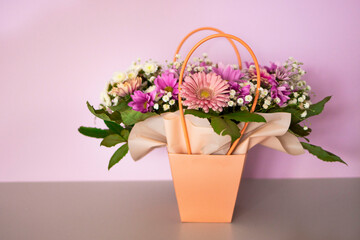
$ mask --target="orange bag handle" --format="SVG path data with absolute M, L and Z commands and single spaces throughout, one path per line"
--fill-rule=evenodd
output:
M 216 38 L 223 37 L 229 39 L 235 40 L 243 45 L 248 51 L 252 57 L 256 68 L 257 78 L 257 84 L 255 96 L 250 112 L 254 112 L 257 102 L 259 96 L 260 80 L 260 70 L 258 62 L 256 57 L 254 53 L 250 47 L 241 39 L 235 36 L 228 34 L 222 33 L 215 34 L 204 38 L 195 45 L 190 51 L 186 57 L 184 61 L 180 72 L 179 81 L 179 92 L 178 97 L 181 120 L 182 127 L 186 143 L 187 154 L 191 154 L 191 148 L 187 128 L 183 108 L 182 104 L 181 91 L 181 86 L 186 66 L 191 56 L 196 49 L 201 45 L 207 41 Z M 226 155 L 231 155 L 240 140 L 248 125 L 247 121 L 240 133 L 240 137 L 234 141 Z
M 197 29 L 196 29 L 191 32 L 184 37 L 178 46 L 174 56 L 174 63 L 177 59 L 176 60 L 176 56 L 180 51 L 181 48 L 186 40 L 191 36 L 196 33 L 200 31 L 207 30 L 211 30 L 220 33 L 224 34 L 224 32 L 216 28 L 210 27 L 202 27 Z M 235 44 L 231 38 L 227 38 L 227 39 L 233 47 L 236 54 L 240 71 L 242 68 L 242 66 L 240 54 Z

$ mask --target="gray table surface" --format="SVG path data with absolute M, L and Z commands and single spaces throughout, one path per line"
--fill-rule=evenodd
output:
M 232 223 L 180 223 L 175 195 L 172 182 L 168 181 L 150 182 L 83 182 L 61 183 L 0 183 L 0 240 L 45 239 L 58 240 L 56 239 L 122 239 L 126 240 L 141 239 L 171 240 L 180 239 L 243 239 L 256 240 L 309 239 L 344 240 L 349 239 L 360 240 L 360 179 L 279 180 L 253 180 L 243 179 L 241 183 Z

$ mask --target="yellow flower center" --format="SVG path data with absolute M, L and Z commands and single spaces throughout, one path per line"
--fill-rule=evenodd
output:
M 145 102 L 143 106 L 145 110 L 147 107 L 147 102 Z
M 211 90 L 209 89 L 201 89 L 200 92 L 200 97 L 203 99 L 208 99 L 211 95 Z
M 173 88 L 169 86 L 167 86 L 164 90 L 168 92 L 172 92 L 173 90 Z

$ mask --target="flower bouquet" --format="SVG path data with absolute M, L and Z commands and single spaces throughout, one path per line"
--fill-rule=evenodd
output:
M 312 130 L 305 122 L 308 118 L 320 114 L 331 97 L 326 97 L 315 104 L 310 100 L 314 94 L 304 78 L 306 73 L 302 68 L 303 63 L 290 58 L 283 63 L 271 63 L 266 66 L 260 66 L 250 47 L 240 39 L 213 28 L 202 28 L 192 32 L 182 41 L 173 60 L 162 65 L 152 60 L 143 62 L 136 60 L 127 71 L 115 73 L 101 94 L 101 103 L 98 109 L 87 103 L 88 108 L 92 114 L 104 121 L 108 129 L 102 129 L 91 127 L 80 127 L 79 132 L 86 136 L 102 139 L 100 146 L 112 147 L 121 144 L 109 161 L 108 169 L 114 166 L 130 151 L 134 160 L 138 160 L 156 147 L 167 146 L 181 220 L 193 222 L 231 222 L 233 211 L 246 153 L 254 145 L 259 144 L 292 154 L 301 154 L 306 150 L 323 161 L 345 163 L 341 158 L 319 147 L 309 143 L 309 136 Z M 226 37 L 233 46 L 238 58 L 238 64 L 228 65 L 211 61 L 207 55 L 189 60 L 196 48 L 206 41 L 220 37 Z M 214 30 L 220 33 L 206 37 L 197 44 L 182 61 L 178 53 L 183 42 L 192 34 L 201 30 Z M 242 66 L 240 56 L 232 40 L 237 41 L 247 48 L 254 60 Z

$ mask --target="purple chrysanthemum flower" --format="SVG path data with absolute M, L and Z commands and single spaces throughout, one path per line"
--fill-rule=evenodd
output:
M 276 79 L 286 81 L 290 80 L 291 77 L 294 73 L 289 70 L 290 69 L 283 67 L 285 66 L 279 66 L 276 68 L 275 75 Z
M 285 83 L 279 86 L 272 86 L 271 89 L 271 98 L 275 99 L 278 98 L 280 102 L 276 103 L 280 106 L 282 106 L 291 98 L 287 96 L 291 94 L 290 86 L 286 83 Z
M 246 96 L 250 94 L 250 88 L 251 88 L 250 84 L 249 84 L 245 86 L 241 87 L 239 83 L 232 81 L 230 81 L 228 82 L 230 86 L 230 90 L 235 90 L 236 92 L 236 96 L 244 98 Z
M 230 81 L 237 81 L 244 76 L 244 73 L 237 69 L 235 69 L 230 65 L 225 66 L 224 64 L 220 63 L 219 63 L 217 68 L 213 68 L 213 72 L 221 76 L 222 79 Z
M 145 93 L 141 91 L 135 91 L 133 95 L 131 95 L 131 97 L 133 101 L 128 104 L 134 110 L 139 112 L 146 113 L 152 110 L 152 106 L 154 105 L 154 101 L 156 94 L 155 90 L 149 93 Z
M 165 72 L 167 73 L 162 73 L 162 75 L 157 77 L 154 81 L 154 83 L 156 86 L 156 90 L 158 94 L 159 97 L 163 96 L 166 93 L 171 92 L 173 97 L 176 99 L 179 92 L 178 87 L 178 80 L 173 73 L 169 72 Z
M 260 67 L 259 72 L 260 70 L 261 86 L 266 87 L 268 87 L 277 86 L 278 84 L 275 79 L 275 78 L 274 74 L 270 74 L 267 70 L 266 68 L 259 66 Z M 257 77 L 257 74 L 255 65 L 246 62 L 246 66 L 248 66 L 248 77 L 254 81 L 256 81 Z
M 272 62 L 270 62 L 270 66 L 264 66 L 264 67 L 268 73 L 272 73 L 271 74 L 276 72 L 276 71 L 278 67 L 278 65 Z

